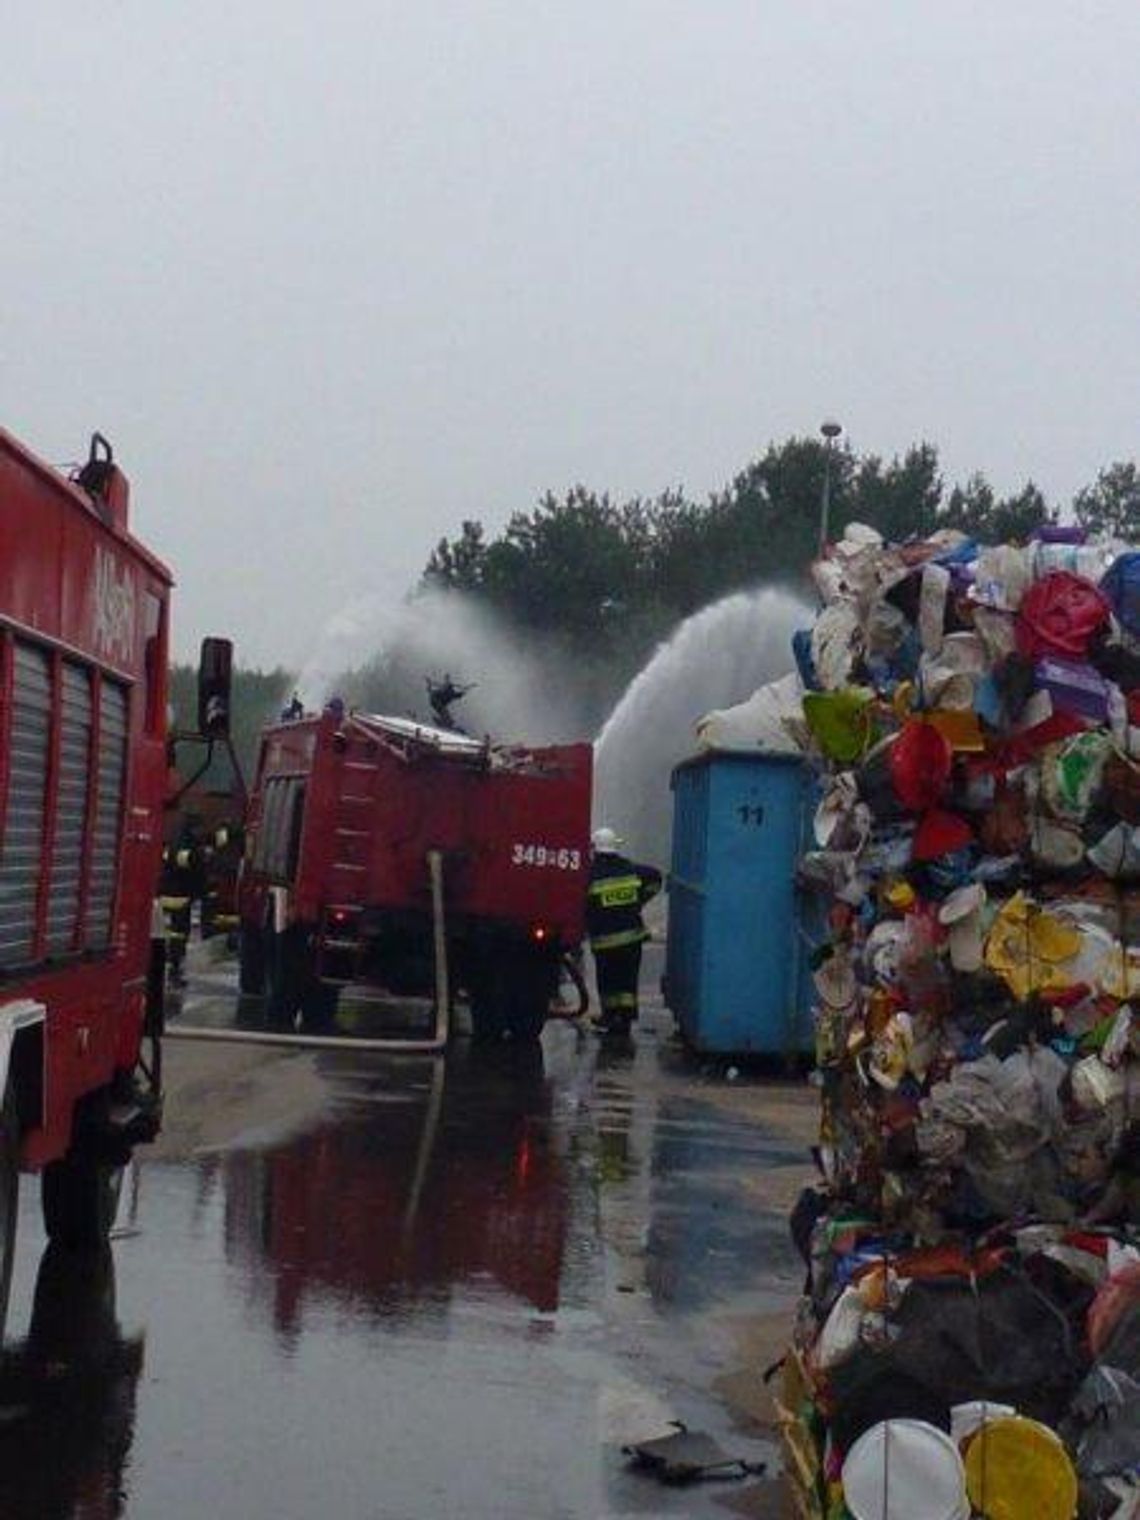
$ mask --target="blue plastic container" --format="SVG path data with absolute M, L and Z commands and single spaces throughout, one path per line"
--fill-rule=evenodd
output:
M 794 1058 L 812 1051 L 814 1042 L 809 981 L 808 902 L 795 887 L 795 868 L 809 829 L 815 789 L 810 768 L 794 756 L 708 752 L 681 763 L 673 770 L 674 817 L 664 995 L 688 1044 L 702 1052 Z

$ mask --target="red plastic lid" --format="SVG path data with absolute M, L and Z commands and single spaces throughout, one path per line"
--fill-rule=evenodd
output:
M 1017 617 L 1016 638 L 1020 652 L 1032 657 L 1051 654 L 1080 659 L 1085 656 L 1095 632 L 1110 621 L 1111 610 L 1107 599 L 1091 581 L 1067 571 L 1054 571 L 1044 576 L 1027 590 L 1021 602 Z

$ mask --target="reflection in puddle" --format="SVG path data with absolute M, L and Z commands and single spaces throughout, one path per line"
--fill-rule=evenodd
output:
M 568 1214 L 567 1184 L 551 1121 L 550 1089 L 544 1075 L 541 1048 L 529 1050 L 465 1051 L 446 1061 L 357 1063 L 356 1090 L 344 1113 L 272 1152 L 233 1153 L 223 1160 L 226 1256 L 242 1265 L 259 1295 L 270 1298 L 274 1327 L 288 1339 L 297 1333 L 308 1301 L 332 1300 L 388 1318 L 449 1301 L 455 1286 L 490 1284 L 544 1312 L 558 1307 Z
M 0 1359 L 0 1513 L 8 1520 L 57 1520 L 80 1515 L 86 1520 L 109 1520 L 124 1513 L 124 1483 L 133 1436 L 137 1384 L 143 1367 L 144 1336 L 122 1337 L 116 1315 L 114 1262 L 110 1248 L 100 1252 L 71 1251 L 51 1245 L 41 1258 L 27 1338 L 6 1346 Z
M 127 1231 L 116 1231 L 121 1305 L 127 1326 L 148 1325 L 146 1344 L 118 1327 L 111 1257 L 44 1256 L 30 1331 L 0 1359 L 0 1520 L 198 1520 L 201 1515 L 353 1520 L 453 1514 L 477 1520 L 528 1520 L 535 1515 L 663 1514 L 692 1517 L 722 1513 L 720 1495 L 647 1489 L 608 1443 L 653 1433 L 665 1417 L 683 1417 L 726 1440 L 732 1432 L 705 1390 L 725 1310 L 790 1249 L 737 1185 L 742 1174 L 782 1163 L 781 1151 L 751 1123 L 690 1100 L 647 1037 L 622 1060 L 559 1027 L 538 1048 L 483 1051 L 460 1042 L 443 1061 L 330 1050 L 310 1059 L 333 1107 L 318 1126 L 281 1144 L 143 1166 Z

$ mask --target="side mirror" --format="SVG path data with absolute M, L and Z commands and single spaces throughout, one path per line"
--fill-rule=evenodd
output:
M 228 639 L 208 637 L 202 641 L 198 676 L 198 731 L 208 737 L 228 735 L 230 730 L 232 669 L 233 645 Z

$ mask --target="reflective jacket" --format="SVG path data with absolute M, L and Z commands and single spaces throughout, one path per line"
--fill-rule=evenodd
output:
M 162 868 L 159 889 L 160 895 L 165 899 L 189 900 L 203 895 L 205 888 L 205 869 L 202 849 L 196 840 L 182 833 L 175 842 L 164 846 L 162 854 Z
M 593 857 L 587 894 L 587 929 L 593 952 L 604 951 L 642 942 L 650 936 L 643 923 L 641 909 L 661 888 L 663 875 L 654 867 L 635 863 L 616 853 L 602 852 Z

